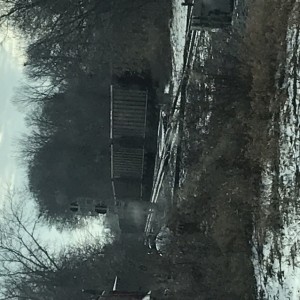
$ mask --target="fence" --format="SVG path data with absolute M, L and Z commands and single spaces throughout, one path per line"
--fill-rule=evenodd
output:
M 142 199 L 142 186 L 144 170 L 145 152 L 146 120 L 147 114 L 148 92 L 146 91 L 116 87 L 112 85 L 111 88 L 110 129 L 111 149 L 111 176 L 114 199 L 117 201 L 124 198 L 128 198 Z M 132 196 L 127 190 L 131 188 Z

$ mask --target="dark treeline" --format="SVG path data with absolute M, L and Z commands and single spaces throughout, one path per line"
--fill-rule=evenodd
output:
M 2 216 L 0 220 L 0 255 L 1 282 L 0 297 L 4 300 L 14 299 L 39 300 L 63 300 L 67 299 L 94 300 L 99 298 L 103 291 L 111 291 L 116 275 L 118 279 L 118 291 L 147 291 L 152 290 L 154 294 L 160 294 L 164 290 L 168 280 L 168 261 L 157 253 L 148 254 L 148 247 L 142 243 L 142 235 L 132 234 L 122 234 L 118 239 L 114 239 L 114 243 L 103 245 L 103 239 L 98 235 L 85 234 L 77 245 L 65 247 L 59 247 L 59 241 L 54 245 L 41 236 L 41 227 L 44 223 L 43 219 L 27 214 L 29 207 L 23 198 L 18 198 L 12 190 L 8 195 L 6 203 L 2 207 Z
M 96 85 L 97 81 L 84 78 L 75 86 L 69 86 L 65 92 L 54 94 L 39 105 L 28 117 L 28 122 L 34 131 L 22 140 L 22 156 L 28 160 L 28 170 L 30 189 L 35 195 L 42 211 L 46 211 L 51 215 L 61 214 L 62 205 L 79 196 L 99 197 L 100 194 L 107 197 L 109 193 L 109 176 L 103 178 L 102 174 L 109 175 L 109 156 L 108 152 L 109 138 L 108 120 L 109 116 L 108 95 Z
M 5 8 L 0 18 L 0 22 L 6 22 L 18 29 L 27 40 L 25 71 L 33 84 L 16 97 L 17 104 L 28 107 L 27 123 L 33 131 L 21 140 L 21 156 L 28 166 L 29 186 L 38 203 L 41 210 L 49 220 L 67 218 L 69 214 L 68 204 L 78 197 L 101 197 L 106 199 L 110 197 L 109 164 L 109 86 L 113 78 L 120 82 L 132 84 L 133 78 L 139 78 L 143 85 L 154 88 L 153 81 L 157 90 L 168 77 L 169 54 L 159 55 L 168 52 L 168 17 L 170 13 L 170 5 L 167 0 L 159 4 L 155 1 L 131 0 L 113 1 L 37 0 L 27 1 L 17 0 L 13 1 L 1 0 L 1 6 Z M 163 61 L 166 71 L 161 72 L 158 67 Z
M 0 221 L 0 249 L 1 287 L 0 291 L 1 299 L 21 299 L 34 300 L 97 299 L 103 290 L 111 291 L 115 276 L 119 277 L 119 288 L 128 288 L 135 291 L 140 287 L 145 288 L 156 269 L 151 269 L 151 276 L 145 272 L 150 265 L 149 256 L 147 256 L 145 247 L 142 243 L 125 236 L 113 244 L 103 245 L 99 239 L 86 238 L 80 246 L 56 249 L 57 245 L 52 245 L 41 239 L 39 227 L 43 224 L 43 220 L 23 214 L 28 208 L 24 203 L 24 199 L 17 200 L 13 194 L 9 194 L 6 204 L 2 209 L 3 215 Z M 132 257 L 128 257 L 128 253 L 132 253 Z
M 171 4 L 169 0 L 119 0 L 115 1 L 93 0 L 1 0 L 0 25 L 9 25 L 16 29 L 27 41 L 25 69 L 29 84 L 21 89 L 15 99 L 16 104 L 27 110 L 26 121 L 31 130 L 20 141 L 21 158 L 27 169 L 30 190 L 43 217 L 29 221 L 22 207 L 27 203 L 24 197 L 15 210 L 9 204 L 10 213 L 3 213 L 4 219 L 0 226 L 1 274 L 1 299 L 96 299 L 104 290 L 111 290 L 116 274 L 120 279 L 120 288 L 132 290 L 147 289 L 150 285 L 149 280 L 159 271 L 155 270 L 148 276 L 150 264 L 145 246 L 135 238 L 130 241 L 125 237 L 103 248 L 100 242 L 95 241 L 94 246 L 88 241 L 76 248 L 57 251 L 58 245 L 43 245 L 37 233 L 45 219 L 61 228 L 67 224 L 72 227 L 76 221 L 70 210 L 70 204 L 78 197 L 93 197 L 101 201 L 111 197 L 109 135 L 110 84 L 115 83 L 127 86 L 137 85 L 150 91 L 150 113 L 155 110 L 156 94 L 160 93 L 169 77 L 171 56 L 170 50 L 169 22 L 171 15 Z M 156 133 L 155 128 L 149 128 L 150 133 Z M 155 117 L 147 118 L 152 124 Z M 147 180 L 152 176 L 148 171 Z

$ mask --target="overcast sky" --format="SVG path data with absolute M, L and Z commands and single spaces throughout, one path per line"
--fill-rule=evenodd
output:
M 5 36 L 0 34 L 0 106 L 0 201 L 3 201 L 7 185 L 20 185 L 24 180 L 24 173 L 18 165 L 16 159 L 16 141 L 22 132 L 25 132 L 24 115 L 18 111 L 11 102 L 11 100 L 15 93 L 16 88 L 20 85 L 21 81 L 24 81 L 23 68 L 24 57 L 21 50 L 21 43 L 11 37 L 11 33 Z

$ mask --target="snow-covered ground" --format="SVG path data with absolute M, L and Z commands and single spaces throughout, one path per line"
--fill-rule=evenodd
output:
M 275 174 L 267 165 L 263 177 L 263 189 L 261 197 L 262 208 L 267 215 L 271 204 L 272 186 L 274 183 L 274 178 L 278 175 L 279 181 L 278 191 L 279 199 L 279 212 L 283 221 L 279 231 L 266 230 L 263 234 L 257 227 L 254 233 L 253 260 L 258 289 L 258 295 L 259 299 L 280 299 L 300 300 L 300 235 L 299 186 L 300 146 L 300 72 L 299 60 L 300 58 L 300 25 L 293 25 L 288 29 L 287 44 L 286 79 L 283 88 L 288 96 L 286 101 L 281 111 L 280 120 L 280 135 L 279 174 Z M 298 10 L 295 11 L 299 18 Z M 299 8 L 299 3 L 295 5 Z
M 158 151 L 156 159 L 155 171 L 151 202 L 153 203 L 157 203 L 160 211 L 165 209 L 173 195 L 174 182 L 178 140 L 178 133 L 179 125 L 176 117 L 178 114 L 178 109 L 175 108 L 175 111 L 166 111 L 162 108 L 160 116 L 158 131 L 158 143 L 157 147 Z M 166 89 L 166 93 L 170 93 L 170 102 L 168 108 L 173 107 L 175 102 L 177 102 L 175 106 L 178 107 L 180 104 L 180 95 L 179 91 L 184 71 L 184 51 L 186 43 L 186 31 L 188 15 L 187 7 L 181 5 L 181 0 L 173 0 L 173 17 L 170 26 L 171 31 L 172 59 L 172 74 L 169 86 Z M 154 227 L 153 223 L 158 221 L 157 209 L 155 212 L 152 208 L 148 216 L 145 229 L 146 234 Z M 166 165 L 173 166 L 168 168 L 166 173 Z
M 283 300 L 287 299 L 300 300 L 300 213 L 299 208 L 300 178 L 300 65 L 299 27 L 294 25 L 289 29 L 287 38 L 288 42 L 286 68 L 286 79 L 281 91 L 288 94 L 288 99 L 282 109 L 280 119 L 280 141 L 279 174 L 275 174 L 270 165 L 266 165 L 262 180 L 261 207 L 262 213 L 265 217 L 270 209 L 271 203 L 271 196 L 274 191 L 272 188 L 276 175 L 279 179 L 278 192 L 282 203 L 279 209 L 283 217 L 283 224 L 277 232 L 269 230 L 261 232 L 261 228 L 256 228 L 253 237 L 253 262 L 257 285 L 258 299 Z M 162 111 L 160 121 L 158 136 L 158 153 L 152 198 L 152 202 L 165 205 L 172 197 L 172 191 L 174 175 L 174 168 L 166 167 L 166 157 L 169 156 L 167 165 L 171 166 L 176 158 L 177 145 L 179 141 L 178 134 L 178 108 L 182 96 L 178 92 L 184 73 L 184 50 L 186 43 L 187 8 L 181 5 L 181 0 L 173 0 L 173 19 L 171 25 L 171 39 L 173 50 L 173 71 L 170 86 L 167 90 L 171 93 L 172 104 L 177 100 L 174 111 L 169 115 Z M 149 214 L 145 231 L 149 232 L 158 214 L 153 209 Z M 204 47 L 202 52 L 198 51 L 199 59 L 204 61 L 206 55 Z M 209 41 L 209 35 L 201 37 Z
M 184 61 L 184 52 L 186 41 L 186 36 L 187 20 L 188 14 L 187 7 L 181 5 L 182 1 L 180 0 L 173 0 L 173 18 L 171 24 L 171 42 L 173 54 L 172 79 L 171 79 L 173 87 L 173 96 L 175 96 L 180 84 L 182 77 L 183 73 Z

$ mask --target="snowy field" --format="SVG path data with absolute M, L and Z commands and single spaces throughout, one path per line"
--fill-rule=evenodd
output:
M 263 213 L 266 215 L 271 205 L 270 197 L 273 192 L 274 177 L 278 176 L 280 184 L 278 190 L 282 204 L 279 209 L 283 217 L 283 226 L 275 233 L 270 230 L 263 232 L 255 231 L 253 235 L 253 262 L 257 284 L 258 299 L 283 300 L 287 299 L 300 300 L 300 213 L 299 209 L 300 155 L 300 85 L 299 81 L 300 75 L 299 60 L 300 62 L 299 26 L 292 26 L 288 32 L 287 41 L 288 41 L 285 82 L 281 90 L 288 94 L 288 99 L 282 109 L 280 119 L 280 141 L 279 174 L 275 174 L 267 164 L 263 176 L 261 199 Z M 173 68 L 171 81 L 166 89 L 166 93 L 170 93 L 170 99 L 174 109 L 170 112 L 163 109 L 160 113 L 160 120 L 158 132 L 158 152 L 156 162 L 154 183 L 151 201 L 157 204 L 158 210 L 151 210 L 148 216 L 145 233 L 149 233 L 159 223 L 158 228 L 163 225 L 165 215 L 161 211 L 166 209 L 172 201 L 174 189 L 174 183 L 177 148 L 179 141 L 179 124 L 178 120 L 181 97 L 179 90 L 185 70 L 184 52 L 187 41 L 186 29 L 188 16 L 186 7 L 182 6 L 181 1 L 175 0 L 173 4 L 173 19 L 171 23 L 171 40 L 173 51 Z M 209 43 L 209 34 L 201 37 L 197 36 L 193 47 L 198 47 L 199 60 L 205 60 L 205 46 L 202 52 L 200 43 Z
M 274 177 L 278 176 L 280 184 L 278 190 L 282 204 L 279 209 L 283 217 L 283 227 L 275 234 L 270 230 L 262 234 L 258 232 L 254 232 L 253 249 L 253 262 L 257 284 L 258 299 L 282 300 L 287 299 L 300 300 L 300 213 L 299 209 L 300 165 L 300 87 L 299 79 L 300 73 L 299 26 L 291 26 L 288 32 L 287 40 L 288 42 L 285 81 L 281 91 L 287 93 L 288 99 L 282 109 L 280 119 L 280 141 L 279 174 L 274 174 L 267 165 L 263 177 L 263 185 L 261 198 L 264 213 L 268 211 L 271 204 L 270 197 L 273 191 Z M 181 99 L 178 92 L 185 71 L 184 58 L 184 49 L 187 41 L 186 37 L 187 9 L 181 5 L 181 1 L 173 1 L 173 12 L 174 16 L 171 25 L 171 38 L 173 50 L 173 71 L 169 89 L 172 100 L 177 102 L 166 124 L 166 115 L 164 111 L 161 112 L 161 119 L 159 127 L 158 154 L 156 169 L 156 178 L 154 185 L 152 202 L 164 205 L 173 197 L 172 189 L 174 185 L 174 169 L 170 168 L 176 159 L 177 146 L 179 142 L 178 131 L 178 109 Z M 194 44 L 198 47 L 199 59 L 205 60 L 206 53 L 201 51 L 199 43 L 200 36 L 196 36 Z M 157 218 L 152 212 L 148 218 L 147 228 Z M 209 35 L 201 37 L 201 44 L 205 39 L 209 44 Z M 263 247 L 260 248 L 261 243 L 257 243 L 256 237 L 263 239 Z M 164 164 L 167 156 L 169 168 Z
M 300 84 L 299 80 L 300 76 L 300 68 L 299 64 L 300 56 L 300 48 L 299 25 L 292 25 L 288 31 L 287 40 L 288 44 L 287 49 L 286 74 L 285 82 L 283 88 L 286 92 L 288 98 L 281 111 L 280 119 L 279 164 L 279 174 L 273 173 L 267 165 L 263 177 L 263 188 L 261 198 L 262 208 L 266 213 L 270 209 L 272 190 L 274 191 L 274 179 L 277 175 L 279 179 L 278 193 L 280 201 L 279 211 L 283 221 L 279 231 L 274 232 L 270 230 L 266 232 L 254 232 L 253 260 L 258 289 L 258 299 L 285 300 L 283 299 L 300 300 L 300 230 L 299 191 L 300 143 Z M 295 10 L 295 14 L 298 14 L 299 10 Z M 299 9 L 299 3 L 296 5 Z

